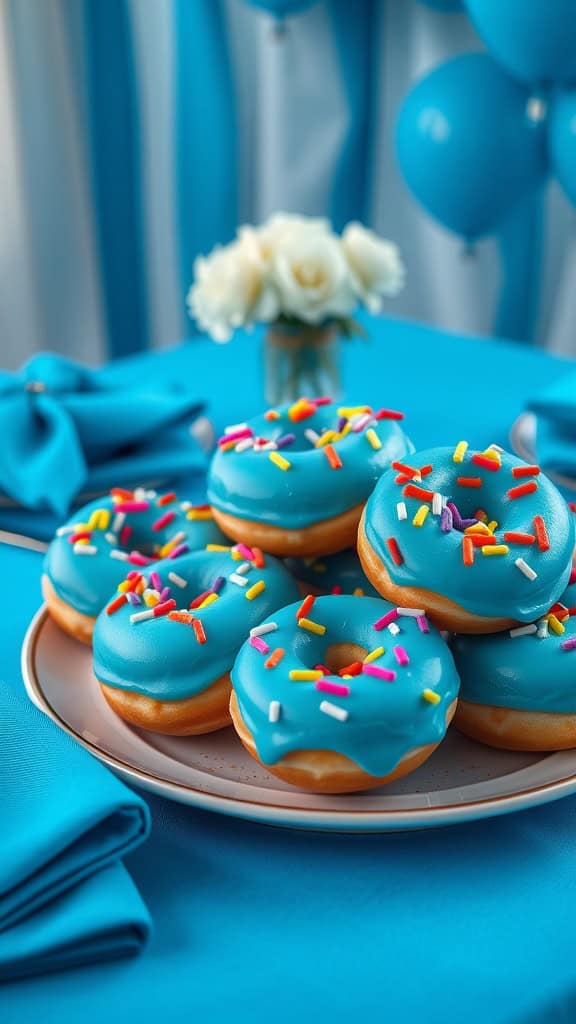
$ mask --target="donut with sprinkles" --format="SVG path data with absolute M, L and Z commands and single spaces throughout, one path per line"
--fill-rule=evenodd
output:
M 382 596 L 404 605 L 422 607 L 439 627 L 461 633 L 483 633 L 503 630 L 538 619 L 561 597 L 570 576 L 575 538 L 574 520 L 560 493 L 537 465 L 530 465 L 494 445 L 477 452 L 462 440 L 452 447 L 440 447 L 416 453 L 407 461 L 396 460 L 379 481 L 367 503 L 358 532 L 358 551 L 366 575 Z
M 129 571 L 145 568 L 152 572 L 159 561 L 166 559 L 172 569 L 174 561 L 191 550 L 204 549 L 207 544 L 228 544 L 215 522 L 209 505 L 180 500 L 175 492 L 158 493 L 154 490 L 139 488 L 131 490 L 115 487 L 108 494 L 89 503 L 75 513 L 69 521 L 58 529 L 45 557 L 41 589 L 49 612 L 62 629 L 82 642 L 90 643 L 96 617 L 111 594 Z
M 399 608 L 377 598 L 336 595 L 308 597 L 279 611 L 252 630 L 237 656 L 232 673 L 233 691 L 229 705 L 234 727 L 247 751 L 278 778 L 304 789 L 324 793 L 343 793 L 375 787 L 401 777 L 422 764 L 442 741 L 456 706 L 459 681 L 450 649 L 421 609 Z
M 208 474 L 208 495 L 216 521 L 225 534 L 233 539 L 256 545 L 276 555 L 301 557 L 331 554 L 353 546 L 363 505 L 378 479 L 394 460 L 407 458 L 414 448 L 399 424 L 403 414 L 389 409 L 374 409 L 369 406 L 335 406 L 330 398 L 302 399 L 292 404 L 272 409 L 248 422 L 230 425 L 220 439 Z

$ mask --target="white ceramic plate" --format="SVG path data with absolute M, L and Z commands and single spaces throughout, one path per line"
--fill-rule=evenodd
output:
M 231 728 L 202 737 L 176 738 L 159 736 L 129 727 L 107 706 L 91 670 L 91 650 L 65 635 L 41 608 L 31 623 L 23 646 L 22 663 L 27 691 L 33 702 L 59 726 L 131 784 L 190 805 L 273 825 L 352 832 L 366 831 L 377 832 L 435 827 L 522 810 L 576 792 L 576 751 L 549 755 L 497 751 L 473 742 L 451 729 L 446 739 L 425 765 L 404 779 L 368 793 L 328 797 L 304 793 L 282 784 L 253 761 L 244 751 Z
M 535 461 L 536 421 L 535 413 L 525 412 L 518 417 L 513 424 L 510 433 L 510 441 L 515 452 L 523 459 L 531 463 Z M 546 474 L 558 487 L 572 491 L 576 491 L 576 480 L 572 477 L 546 470 Z

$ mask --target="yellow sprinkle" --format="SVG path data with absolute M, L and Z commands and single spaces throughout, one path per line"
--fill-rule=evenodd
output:
M 365 435 L 371 446 L 375 450 L 381 449 L 382 445 L 380 440 L 376 432 L 372 427 L 366 431 Z
M 79 523 L 75 524 L 75 532 L 83 532 L 88 530 L 89 528 L 89 524 L 87 523 Z
M 368 664 L 374 661 L 386 652 L 384 646 L 379 646 L 371 651 L 363 660 L 363 664 Z
M 430 511 L 429 506 L 425 505 L 421 505 L 415 515 L 412 521 L 412 524 L 417 527 L 421 527 L 425 521 Z
M 482 453 L 484 457 L 492 459 L 497 462 L 501 463 L 500 455 L 496 450 L 489 448 Z
M 207 607 L 213 603 L 218 599 L 219 595 L 216 593 L 211 593 L 205 598 L 203 602 L 199 605 L 197 610 L 199 610 Z
M 75 545 L 87 545 L 85 544 L 91 543 L 90 542 L 89 538 L 80 538 L 79 540 L 75 541 Z
M 264 580 L 259 580 L 245 592 L 246 599 L 251 601 L 255 598 L 266 589 L 266 584 Z
M 456 463 L 461 463 L 468 448 L 468 442 L 464 441 L 460 441 L 456 446 L 453 455 L 453 461 Z
M 149 593 L 144 596 L 144 602 L 147 607 L 155 607 L 159 602 L 159 596 L 154 593 Z
M 565 628 L 556 615 L 550 614 L 547 618 L 548 623 L 549 627 L 556 635 L 560 635 L 565 632 Z
M 337 432 L 333 430 L 329 430 L 319 438 L 315 445 L 316 448 L 325 446 L 327 444 L 337 439 Z
M 132 581 L 130 580 L 125 580 L 120 583 L 117 588 L 119 592 L 124 593 L 128 591 L 131 587 Z
M 422 691 L 422 695 L 423 699 L 432 704 L 438 704 L 441 700 L 441 696 L 433 690 L 427 688 Z
M 159 557 L 162 558 L 167 557 L 169 554 L 180 542 L 176 542 L 170 541 L 159 549 Z
M 288 460 L 275 451 L 271 451 L 269 454 L 269 460 L 281 469 L 281 470 L 286 471 L 291 468 L 292 463 Z
M 324 635 L 326 632 L 326 626 L 323 625 L 306 618 L 298 618 L 298 626 L 318 635 Z
M 211 520 L 213 517 L 211 509 L 205 510 L 200 510 L 190 509 L 186 514 L 187 519 L 196 521 L 203 520 Z
M 348 680 L 354 678 L 351 674 L 345 674 L 340 678 Z
M 230 551 L 231 558 L 235 561 L 244 561 L 244 556 L 240 553 L 236 547 L 233 547 Z
M 487 524 L 488 528 L 492 534 L 498 527 L 498 522 L 494 520 L 492 520 Z
M 351 418 L 356 415 L 362 413 L 369 413 L 372 411 L 371 407 L 364 405 L 365 406 L 349 407 L 341 407 L 337 408 L 337 413 L 339 417 Z
M 206 545 L 206 551 L 212 551 L 223 552 L 231 550 L 230 546 L 223 545 L 212 543 Z
M 318 670 L 291 670 L 289 673 L 289 678 L 294 681 L 315 681 L 321 679 L 323 675 L 323 672 Z
M 484 522 L 480 522 L 468 527 L 464 531 L 465 535 L 470 534 L 474 534 L 491 535 L 491 532 L 488 527 Z
M 355 588 L 352 596 L 365 596 L 365 591 L 361 588 Z
M 88 523 L 88 529 L 91 530 L 97 529 L 106 530 L 108 527 L 110 519 L 110 515 L 109 511 L 103 508 L 97 508 L 91 514 Z
M 295 419 L 302 410 L 306 410 L 310 408 L 310 403 L 305 399 L 301 398 L 296 402 L 289 407 L 288 411 L 288 415 L 291 421 Z
M 486 556 L 490 556 L 505 555 L 509 553 L 509 547 L 506 545 L 484 545 L 481 549 L 482 554 Z

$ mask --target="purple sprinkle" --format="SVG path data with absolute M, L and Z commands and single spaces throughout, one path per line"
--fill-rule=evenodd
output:
M 225 577 L 219 575 L 214 581 L 209 589 L 212 593 L 219 593 L 223 586 L 225 582 Z
M 343 417 L 339 417 L 337 425 L 337 431 L 340 432 L 343 430 L 347 422 L 347 421 L 346 417 L 341 416 Z
M 187 552 L 190 550 L 188 544 L 180 544 L 167 556 L 171 559 L 174 559 Z
M 479 521 L 475 518 L 461 518 L 461 529 L 464 530 L 471 526 L 475 525 Z
M 422 616 L 417 616 L 417 624 L 421 632 L 425 633 L 429 633 L 429 625 L 427 619 L 425 615 L 420 615 Z
M 159 603 L 162 603 L 169 599 L 171 591 L 169 586 L 165 586 L 160 590 L 159 599 Z
M 152 571 L 149 578 L 151 583 L 152 587 L 158 591 L 162 591 L 162 582 L 160 577 L 156 571 Z
M 440 524 L 442 532 L 451 532 L 453 525 L 453 517 L 452 512 L 449 507 L 445 507 L 442 511 Z
M 562 649 L 568 651 L 576 648 L 576 636 L 568 639 L 561 642 Z
M 450 511 L 452 515 L 453 521 L 453 525 L 456 529 L 460 530 L 462 525 L 462 520 L 458 509 L 456 505 L 452 502 L 448 502 L 446 506 Z
M 133 592 L 128 592 L 126 595 L 128 602 L 132 605 L 138 605 L 142 604 L 142 600 L 141 596 Z
M 277 449 L 281 449 L 291 444 L 295 441 L 296 437 L 295 433 L 287 433 L 278 439 L 276 442 Z

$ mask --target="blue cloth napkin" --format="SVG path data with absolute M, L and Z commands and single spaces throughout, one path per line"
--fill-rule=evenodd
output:
M 87 488 L 99 490 L 157 473 L 161 464 L 163 477 L 180 472 L 181 464 L 205 466 L 205 453 L 189 432 L 190 423 L 198 417 L 203 408 L 195 393 L 181 382 L 158 382 L 147 375 L 143 378 L 128 366 L 111 380 L 106 372 L 90 369 L 56 355 L 47 353 L 36 355 L 16 374 L 0 371 L 0 492 L 28 509 L 49 509 L 62 517 L 67 513 L 73 498 Z M 176 426 L 181 428 L 177 441 L 169 431 Z
M 576 370 L 566 372 L 539 394 L 527 402 L 527 408 L 536 415 L 536 453 L 537 461 L 545 471 L 550 471 L 568 476 L 576 476 Z
M 150 930 L 149 916 L 124 867 L 118 863 L 122 856 L 143 841 L 149 830 L 148 806 L 21 696 L 4 684 L 0 686 L 0 979 L 80 962 L 133 952 L 142 946 Z

